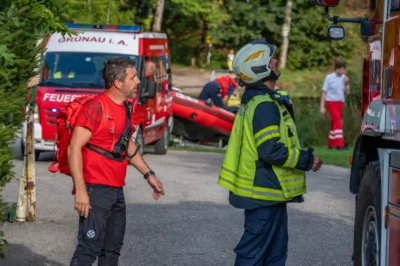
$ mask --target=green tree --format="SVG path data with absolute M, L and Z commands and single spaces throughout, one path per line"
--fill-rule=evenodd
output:
M 44 37 L 48 34 L 54 32 L 59 32 L 66 33 L 67 29 L 62 24 L 58 18 L 61 6 L 61 2 L 57 0 L 50 1 L 40 0 L 3 0 L 0 6 L 0 188 L 2 188 L 13 178 L 14 174 L 12 170 L 14 157 L 10 145 L 12 141 L 16 138 L 16 132 L 20 130 L 22 124 L 24 119 L 24 108 L 28 94 L 27 83 L 29 78 L 37 74 L 37 70 L 39 63 Z M 6 241 L 3 237 L 3 232 L 0 232 L 0 257 L 5 258 L 6 250 Z M 6 205 L 0 194 L 0 219 L 2 223 L 7 218 L 2 215 L 5 211 Z
M 201 62 L 205 59 L 207 52 L 207 48 L 206 39 L 207 35 L 212 34 L 213 30 L 227 22 L 230 17 L 223 8 L 223 4 L 222 1 L 207 0 L 167 0 L 165 4 L 166 6 L 164 13 L 163 25 L 164 31 L 169 35 L 169 44 L 172 58 L 176 62 L 188 63 L 191 58 L 196 59 Z

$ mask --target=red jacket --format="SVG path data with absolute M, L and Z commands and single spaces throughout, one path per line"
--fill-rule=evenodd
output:
M 230 96 L 233 94 L 235 88 L 236 88 L 239 86 L 232 77 L 228 76 L 224 76 L 213 80 L 220 84 L 222 89 L 221 92 L 221 96 L 224 97 L 225 95 Z

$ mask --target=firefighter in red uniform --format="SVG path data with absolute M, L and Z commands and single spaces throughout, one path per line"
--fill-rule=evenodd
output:
M 98 259 L 98 266 L 117 265 L 124 239 L 126 222 L 126 207 L 123 189 L 128 163 L 132 165 L 143 175 L 153 190 L 153 198 L 157 200 L 164 192 L 162 184 L 158 179 L 139 153 L 134 156 L 137 147 L 132 139 L 130 131 L 126 124 L 132 111 L 129 107 L 129 98 L 133 97 L 139 83 L 134 61 L 121 58 L 115 58 L 107 61 L 103 70 L 103 78 L 105 83 L 106 91 L 85 104 L 78 115 L 70 143 L 69 152 L 69 166 L 76 190 L 75 199 L 75 209 L 80 215 L 77 246 L 70 264 L 72 266 L 90 266 Z M 118 139 L 117 144 L 125 150 L 128 142 L 128 158 L 124 156 L 114 157 L 117 153 L 108 151 L 112 145 L 114 138 Z M 105 126 L 98 133 L 96 130 L 105 116 L 107 120 Z M 108 107 L 109 113 L 104 113 L 104 105 Z M 120 136 L 126 136 L 122 142 Z
M 205 101 L 209 99 L 213 101 L 215 105 L 221 108 L 225 108 L 227 102 L 229 98 L 234 92 L 235 88 L 239 86 L 235 80 L 229 76 L 223 76 L 207 83 L 203 88 L 200 94 L 199 99 Z
M 226 105 L 227 102 L 229 98 L 234 92 L 237 87 L 239 87 L 238 83 L 230 76 L 227 75 L 216 79 L 214 80 L 217 82 L 221 85 L 221 95 L 223 104 Z

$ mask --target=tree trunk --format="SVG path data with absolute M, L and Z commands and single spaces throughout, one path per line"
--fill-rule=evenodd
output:
M 88 9 L 89 15 L 90 17 L 92 13 L 91 10 L 92 12 L 91 7 L 91 0 L 87 0 Z
M 157 6 L 153 23 L 152 27 L 152 31 L 156 32 L 160 32 L 161 30 L 163 15 L 165 0 L 157 0 Z
M 287 0 L 285 10 L 285 14 L 284 23 L 282 27 L 282 40 L 280 56 L 279 61 L 279 68 L 284 69 L 286 65 L 288 48 L 289 46 L 289 38 L 290 32 L 291 18 L 292 4 L 292 0 Z
M 107 18 L 106 24 L 109 24 L 110 16 L 111 1 L 112 0 L 108 0 L 107 16 Z
M 19 222 L 25 222 L 26 220 L 27 197 L 26 185 L 27 179 L 26 158 L 25 154 L 26 148 L 24 149 L 21 147 L 21 152 L 24 151 L 24 155 L 23 153 L 22 155 L 24 159 L 23 162 L 23 166 L 22 175 L 19 181 L 19 189 L 17 206 L 16 217 L 16 221 Z M 24 145 L 21 139 L 21 144 L 19 145 Z
M 36 222 L 36 205 L 35 172 L 35 160 L 34 137 L 34 124 L 33 117 L 34 111 L 29 109 L 28 121 L 27 125 L 26 148 L 26 155 L 27 157 L 25 162 L 26 164 L 25 169 L 26 167 L 26 188 L 27 196 L 28 218 L 28 222 Z

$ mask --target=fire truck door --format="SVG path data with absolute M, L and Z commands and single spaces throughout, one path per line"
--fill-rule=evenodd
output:
M 380 150 L 381 166 L 382 202 L 382 211 L 383 209 L 381 232 L 381 264 L 379 265 L 385 266 L 400 265 L 400 189 L 400 150 Z

